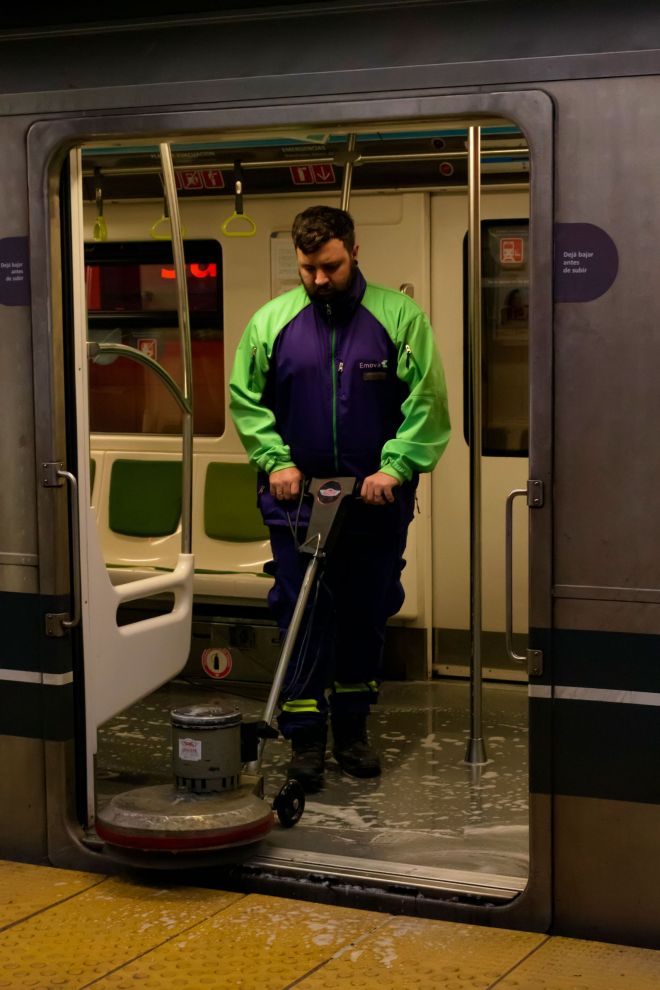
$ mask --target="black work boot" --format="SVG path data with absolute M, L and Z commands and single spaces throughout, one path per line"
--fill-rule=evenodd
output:
M 363 714 L 347 714 L 332 717 L 332 727 L 334 740 L 333 749 L 333 756 L 343 771 L 352 776 L 363 778 L 379 776 L 381 772 L 380 760 L 378 754 L 369 742 L 367 731 L 367 716 Z
M 295 729 L 291 736 L 292 752 L 292 758 L 287 771 L 287 778 L 298 780 L 306 793 L 313 793 L 321 789 L 323 781 L 327 735 L 327 725 L 318 723 L 305 728 Z

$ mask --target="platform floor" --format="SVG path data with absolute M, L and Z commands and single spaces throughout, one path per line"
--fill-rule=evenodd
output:
M 408 990 L 614 990 L 656 990 L 660 984 L 660 951 L 445 922 L 397 917 L 366 911 L 266 896 L 197 888 L 115 877 L 0 861 L 0 987 L 14 990 L 224 990 Z
M 464 681 L 440 681 L 385 683 L 371 718 L 371 735 L 382 756 L 383 776 L 370 780 L 356 780 L 341 773 L 332 758 L 328 759 L 325 787 L 319 794 L 308 796 L 304 817 L 294 829 L 275 828 L 253 857 L 267 867 L 281 864 L 370 878 L 412 879 L 451 890 L 485 892 L 507 900 L 525 888 L 528 869 L 527 685 L 502 683 L 484 684 L 484 732 L 489 762 L 483 767 L 468 767 L 464 761 L 469 730 L 469 684 Z M 100 808 L 114 793 L 171 780 L 169 713 L 172 708 L 192 703 L 220 701 L 249 715 L 263 713 L 263 699 L 230 693 L 216 682 L 196 684 L 175 680 L 104 726 L 99 733 L 97 803 Z M 263 765 L 267 796 L 274 796 L 284 780 L 290 745 L 280 740 L 267 743 Z

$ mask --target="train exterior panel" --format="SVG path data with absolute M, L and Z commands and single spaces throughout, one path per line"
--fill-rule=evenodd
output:
M 0 852 L 5 856 L 103 870 L 103 856 L 83 841 L 88 808 L 79 750 L 91 744 L 89 702 L 93 679 L 80 637 L 67 631 L 77 554 L 71 547 L 70 501 L 61 470 L 83 478 L 81 506 L 91 499 L 83 446 L 78 441 L 73 395 L 79 395 L 84 355 L 74 350 L 72 287 L 81 282 L 69 241 L 68 152 L 82 144 L 108 147 L 173 140 L 183 143 L 302 128 L 309 134 L 402 124 L 413 131 L 426 122 L 514 121 L 531 148 L 530 449 L 528 478 L 542 486 L 543 498 L 529 501 L 529 645 L 535 652 L 529 679 L 530 757 L 530 877 L 526 891 L 507 905 L 420 895 L 403 886 L 388 892 L 337 888 L 333 896 L 413 912 L 657 946 L 660 942 L 660 793 L 653 767 L 658 745 L 658 617 L 656 407 L 660 401 L 655 381 L 660 305 L 654 275 L 658 236 L 658 137 L 653 115 L 658 101 L 660 15 L 651 4 L 635 4 L 635 17 L 612 4 L 554 5 L 544 13 L 498 1 L 475 4 L 422 3 L 288 6 L 276 20 L 269 11 L 234 10 L 194 19 L 82 26 L 67 37 L 59 30 L 18 30 L 0 35 L 0 175 L 0 286 L 4 464 L 0 572 L 4 635 L 0 745 L 5 770 L 0 787 Z M 92 565 L 82 552 L 83 613 Z M 442 525 L 442 503 L 431 500 L 434 529 Z

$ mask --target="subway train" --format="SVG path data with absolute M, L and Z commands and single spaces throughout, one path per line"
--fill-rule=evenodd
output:
M 355 220 L 365 278 L 411 296 L 430 316 L 447 376 L 453 437 L 436 471 L 422 479 L 406 554 L 405 603 L 389 627 L 383 689 L 373 717 L 385 769 L 380 781 L 346 781 L 336 772 L 294 830 L 277 829 L 234 864 L 205 867 L 205 883 L 224 869 L 243 887 L 411 914 L 660 947 L 660 666 L 659 459 L 655 457 L 660 339 L 656 236 L 660 237 L 657 105 L 660 98 L 660 12 L 653 4 L 472 2 L 328 3 L 177 5 L 117 7 L 96 21 L 15 11 L 2 15 L 0 70 L 0 297 L 4 483 L 0 557 L 3 657 L 0 666 L 0 857 L 100 871 L 117 869 L 117 857 L 94 829 L 99 809 L 116 793 L 169 777 L 169 709 L 201 699 L 228 698 L 249 715 L 260 712 L 281 646 L 268 606 L 270 544 L 255 506 L 255 479 L 228 413 L 228 378 L 239 337 L 254 310 L 299 282 L 289 233 L 294 214 L 314 203 L 347 206 Z M 268 795 L 282 779 L 286 748 L 273 739 L 264 768 Z M 189 312 L 189 352 L 181 342 L 181 307 Z

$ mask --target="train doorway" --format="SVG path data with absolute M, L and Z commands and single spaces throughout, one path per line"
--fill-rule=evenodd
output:
M 412 295 L 431 316 L 452 381 L 454 440 L 462 452 L 463 468 L 441 466 L 420 490 L 420 507 L 408 553 L 407 609 L 394 624 L 389 684 L 383 690 L 378 716 L 390 787 L 338 780 L 308 816 L 307 825 L 255 852 L 252 867 L 297 876 L 311 872 L 384 886 L 412 881 L 426 893 L 453 891 L 506 903 L 526 889 L 528 855 L 527 700 L 525 675 L 495 685 L 486 739 L 495 743 L 482 767 L 464 762 L 470 695 L 461 643 L 459 664 L 444 660 L 442 632 L 466 628 L 446 620 L 458 576 L 465 585 L 465 558 L 460 570 L 448 561 L 470 539 L 469 525 L 448 551 L 443 516 L 457 537 L 456 515 L 466 500 L 468 444 L 462 435 L 466 335 L 462 315 L 467 201 L 464 174 L 468 127 L 478 126 L 499 160 L 525 164 L 526 138 L 508 119 L 456 120 L 356 127 L 357 152 L 375 159 L 386 141 L 399 145 L 397 168 L 375 180 L 354 157 L 351 208 L 361 232 L 362 252 L 371 279 Z M 211 418 L 195 433 L 193 515 L 195 612 L 191 653 L 178 678 L 101 725 L 96 796 L 101 801 L 132 778 L 158 777 L 169 772 L 166 711 L 183 701 L 218 691 L 240 696 L 243 709 L 256 712 L 278 643 L 265 609 L 267 544 L 257 518 L 241 515 L 241 539 L 217 510 L 215 492 L 225 490 L 230 475 L 239 486 L 245 459 L 227 418 L 219 429 Z M 309 201 L 336 201 L 325 159 L 332 158 L 335 185 L 341 186 L 350 134 L 336 126 L 320 134 L 291 131 L 231 135 L 199 145 L 200 167 L 192 166 L 190 149 L 173 149 L 182 202 L 182 223 L 187 241 L 217 240 L 222 250 L 215 260 L 194 261 L 198 272 L 221 272 L 221 302 L 201 344 L 220 335 L 223 348 L 213 356 L 211 395 L 226 381 L 232 350 L 255 304 L 255 279 L 264 298 L 285 290 L 296 278 L 286 234 L 292 214 Z M 515 278 L 488 272 L 482 295 L 494 324 L 481 338 L 500 348 L 485 378 L 515 376 L 520 393 L 522 339 L 531 321 L 523 296 L 530 291 L 521 265 L 529 260 L 526 226 L 530 205 L 524 171 L 511 167 L 515 180 L 487 181 L 479 232 L 500 265 L 517 265 Z M 147 175 L 160 182 L 152 152 L 114 145 L 98 164 L 98 148 L 84 148 L 80 165 L 81 239 L 94 254 L 100 182 L 109 242 L 154 244 L 153 227 L 165 216 L 160 193 L 147 190 Z M 174 435 L 158 438 L 144 417 L 141 430 L 92 430 L 91 445 L 107 461 L 106 494 L 117 462 L 143 460 L 177 461 Z M 116 586 L 125 583 L 126 571 L 165 570 L 171 565 L 158 555 L 173 534 L 149 534 L 149 554 L 143 553 L 142 534 L 111 527 L 109 510 L 96 504 L 96 517 L 107 525 L 114 549 L 132 547 L 131 554 L 103 557 Z M 236 162 L 242 157 L 244 210 L 256 230 L 233 237 L 222 227 L 235 213 Z M 505 426 L 503 462 L 523 450 L 525 410 L 514 400 L 514 431 Z M 525 523 L 513 542 L 515 580 L 526 573 Z M 288 188 L 268 187 L 268 162 L 274 158 Z M 286 748 L 274 746 L 269 773 L 280 774 L 286 762 Z M 507 835 L 491 860 L 482 838 Z M 525 485 L 525 456 L 519 456 L 513 490 Z M 501 427 L 494 417 L 481 437 L 489 445 Z M 513 615 L 523 627 L 527 601 L 513 602 Z M 515 807 L 516 821 L 504 823 L 499 814 L 508 802 Z M 509 766 L 501 754 L 507 747 L 525 759 Z M 498 400 L 489 393 L 487 414 L 498 413 Z M 501 565 L 504 571 L 503 525 L 499 525 Z M 404 147 L 407 141 L 424 143 L 428 151 Z M 158 350 L 162 339 L 154 331 L 150 345 Z M 457 176 L 452 187 L 442 186 L 443 177 Z M 294 188 L 301 177 L 314 189 Z M 454 244 L 442 239 L 451 227 Z M 520 697 L 512 709 L 507 694 Z M 432 179 L 420 166 L 433 166 Z M 91 315 L 85 294 L 83 313 Z M 496 542 L 485 526 L 486 541 Z

